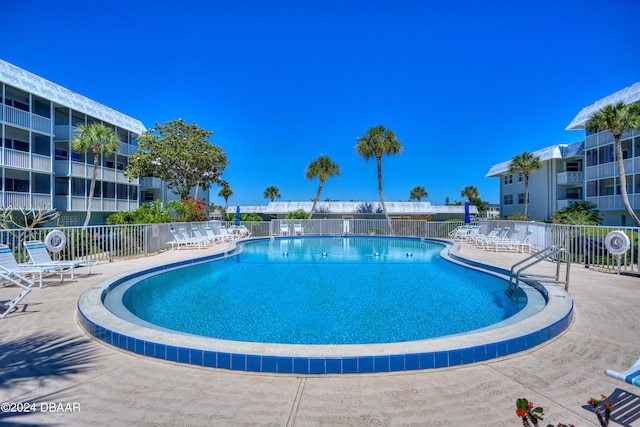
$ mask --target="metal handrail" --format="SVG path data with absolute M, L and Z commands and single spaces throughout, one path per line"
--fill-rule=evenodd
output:
M 569 253 L 565 248 L 552 245 L 533 254 L 517 263 L 513 264 L 511 268 L 509 285 L 506 292 L 511 299 L 516 293 L 519 287 L 520 277 L 521 273 L 530 267 L 534 266 L 540 262 L 560 253 L 566 253 L 569 257 Z M 566 271 L 564 280 L 560 280 L 560 268 L 561 260 L 559 256 L 556 259 L 556 272 L 555 276 L 534 274 L 525 276 L 528 278 L 535 279 L 539 282 L 561 284 L 565 284 L 565 290 L 568 292 L 570 275 L 570 262 L 566 261 Z M 516 271 L 516 267 L 528 263 Z M 527 263 L 527 262 L 535 258 L 534 261 Z

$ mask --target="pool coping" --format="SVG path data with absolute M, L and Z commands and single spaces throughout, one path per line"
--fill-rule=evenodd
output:
M 383 344 L 323 345 L 275 344 L 229 341 L 149 328 L 126 321 L 111 313 L 102 303 L 103 295 L 117 285 L 133 278 L 148 274 L 222 258 L 233 255 L 235 247 L 220 253 L 162 265 L 110 278 L 85 291 L 78 300 L 78 321 L 85 331 L 100 340 L 121 349 L 142 355 L 168 361 L 227 370 L 304 375 L 345 374 L 391 372 L 443 368 L 486 361 L 531 349 L 559 335 L 570 326 L 573 318 L 573 300 L 561 286 L 551 285 L 543 286 L 535 282 L 526 283 L 523 287 L 531 286 L 544 295 L 548 302 L 541 311 L 523 320 L 500 327 L 463 334 L 415 341 Z M 456 245 L 442 239 L 425 239 L 445 244 L 444 257 L 448 260 L 503 277 L 509 274 L 506 270 L 468 260 L 455 254 Z M 271 238 L 255 238 L 248 241 L 262 240 Z

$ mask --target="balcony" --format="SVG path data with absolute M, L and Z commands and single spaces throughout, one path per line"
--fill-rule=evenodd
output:
M 1 109 L 0 119 L 7 123 L 25 128 L 39 131 L 47 134 L 51 134 L 51 130 L 52 123 L 51 119 L 6 105 L 2 105 L 2 111 Z
M 94 197 L 92 201 L 92 212 L 111 212 L 136 210 L 139 206 L 138 200 L 121 200 L 97 197 Z M 88 205 L 88 197 L 68 196 L 56 196 L 56 208 L 63 211 L 80 212 L 86 212 Z
M 44 209 L 46 206 L 51 207 L 52 203 L 52 199 L 50 194 L 39 194 L 16 192 L 0 192 L 2 196 L 1 199 L 4 203 L 4 207 L 20 207 L 28 209 Z
M 597 205 L 599 210 L 603 211 L 610 210 L 625 210 L 621 195 L 610 196 L 590 197 L 589 196 L 586 200 Z M 631 205 L 634 210 L 640 209 L 640 194 L 636 193 L 634 194 L 628 194 L 628 198 Z
M 140 182 L 139 183 L 140 189 L 161 189 L 162 187 L 162 181 L 160 178 L 156 177 L 142 177 L 144 178 L 140 178 Z
M 12 149 L 4 149 L 4 155 L 3 159 L 0 163 L 6 166 L 22 169 L 30 169 L 35 171 L 50 172 L 52 171 L 52 166 L 51 157 L 31 153 Z
M 582 184 L 584 180 L 583 176 L 583 172 L 562 172 L 557 174 L 557 183 L 560 185 L 569 185 Z

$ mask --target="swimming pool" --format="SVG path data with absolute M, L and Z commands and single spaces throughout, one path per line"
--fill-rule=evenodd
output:
M 362 237 L 322 237 L 256 241 L 246 243 L 240 253 L 228 258 L 159 274 L 140 281 L 120 292 L 109 293 L 104 304 L 117 310 L 121 304 L 136 317 L 152 324 L 175 331 L 228 340 L 292 344 L 366 344 L 411 341 L 461 333 L 489 326 L 510 318 L 526 305 L 524 293 L 513 301 L 506 296 L 504 280 L 444 260 L 440 255 L 445 246 L 440 243 L 410 239 L 397 239 Z
M 572 303 L 566 305 L 550 319 L 542 314 L 559 301 L 545 301 L 545 293 L 525 285 L 523 290 L 529 302 L 525 308 L 492 326 L 482 326 L 471 333 L 449 332 L 455 334 L 439 338 L 419 337 L 395 338 L 386 343 L 358 344 L 342 339 L 335 345 L 330 341 L 295 343 L 276 344 L 251 337 L 234 337 L 226 339 L 203 337 L 152 325 L 148 321 L 135 319 L 117 310 L 113 313 L 104 308 L 102 300 L 128 288 L 135 289 L 134 283 L 154 282 L 159 274 L 178 270 L 184 276 L 186 266 L 191 265 L 198 271 L 214 259 L 222 271 L 220 263 L 258 265 L 300 266 L 309 273 L 317 265 L 331 265 L 330 271 L 338 268 L 340 276 L 360 277 L 340 270 L 335 249 L 323 243 L 325 250 L 312 244 L 320 241 L 305 237 L 293 239 L 260 239 L 255 243 L 248 244 L 240 254 L 234 251 L 155 268 L 124 276 L 87 291 L 81 298 L 78 305 L 80 323 L 88 332 L 110 344 L 141 354 L 166 360 L 225 369 L 266 372 L 309 374 L 360 373 L 436 368 L 477 362 L 521 351 L 539 344 L 557 335 L 569 325 L 572 317 Z M 348 242 L 349 266 L 359 259 L 359 263 L 399 272 L 408 266 L 417 267 L 441 263 L 450 267 L 453 259 L 449 254 L 449 246 L 435 256 L 422 254 L 422 249 L 437 244 L 423 239 L 403 239 L 413 245 L 409 251 L 404 245 L 364 253 L 349 239 L 333 238 L 332 242 L 343 246 Z M 369 285 L 369 293 L 384 298 L 395 291 L 382 290 L 377 280 L 365 280 Z M 457 272 L 502 282 L 502 293 L 507 283 L 492 276 L 466 268 Z M 176 304 L 173 308 L 174 313 L 190 313 L 193 307 Z M 277 250 L 253 252 L 252 245 L 267 244 Z M 307 337 L 317 336 L 315 320 L 307 326 Z M 373 330 L 379 332 L 379 325 L 394 324 L 396 320 L 379 323 Z M 451 294 L 450 289 L 441 287 L 436 293 Z M 409 293 L 403 304 L 411 301 L 413 293 Z M 400 283 L 406 282 L 406 276 L 400 275 Z M 230 330 L 243 330 L 247 327 L 234 327 Z M 358 291 L 357 296 L 362 298 L 363 291 Z M 405 326 L 391 329 L 409 329 Z M 403 286 L 394 288 L 397 293 Z

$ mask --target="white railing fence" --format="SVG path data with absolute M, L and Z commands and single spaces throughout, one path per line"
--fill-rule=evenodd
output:
M 639 254 L 638 247 L 639 229 L 635 227 L 612 227 L 578 226 L 502 220 L 480 220 L 481 233 L 486 234 L 494 227 L 509 227 L 520 230 L 522 236 L 527 231 L 532 231 L 530 240 L 538 250 L 553 245 L 566 248 L 571 257 L 571 262 L 607 269 L 638 273 Z M 173 239 L 171 229 L 186 228 L 190 234 L 194 227 L 225 225 L 231 227 L 236 224 L 232 221 L 210 221 L 195 223 L 175 223 L 78 227 L 60 227 L 67 237 L 67 244 L 64 250 L 57 256 L 61 259 L 92 259 L 102 261 L 145 256 L 171 247 L 170 243 Z M 252 237 L 266 237 L 297 234 L 327 236 L 352 235 L 390 235 L 389 223 L 383 219 L 316 219 L 304 220 L 243 221 L 240 224 L 249 229 Z M 451 231 L 463 224 L 455 221 L 435 222 L 416 220 L 393 220 L 393 236 L 440 238 L 446 239 Z M 8 244 L 22 261 L 26 258 L 21 243 L 25 240 L 44 240 L 49 232 L 56 228 L 0 230 L 0 243 Z M 629 236 L 632 248 L 624 255 L 619 257 L 609 254 L 604 244 L 606 235 L 612 230 L 621 230 Z

